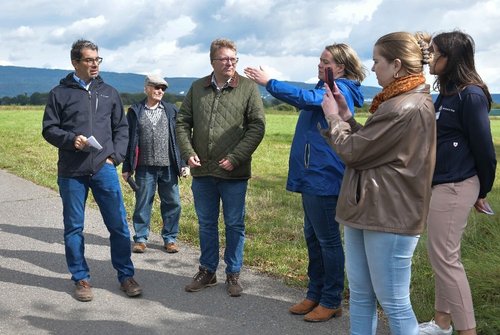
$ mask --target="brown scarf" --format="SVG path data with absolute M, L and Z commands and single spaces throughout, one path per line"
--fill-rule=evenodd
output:
M 374 98 L 369 109 L 370 113 L 374 113 L 377 109 L 381 103 L 393 97 L 409 91 L 426 82 L 423 74 L 416 74 L 414 75 L 410 75 L 403 77 L 395 79 L 392 83 L 387 86 L 378 94 Z

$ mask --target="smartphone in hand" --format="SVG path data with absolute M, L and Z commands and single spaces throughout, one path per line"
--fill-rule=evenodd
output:
M 326 69 L 325 67 L 325 82 L 328 86 L 333 93 L 334 87 L 334 79 L 333 72 L 331 67 L 327 67 Z
M 481 209 L 480 212 L 488 215 L 494 215 L 495 213 L 490 209 Z
M 488 207 L 487 205 L 487 208 L 483 208 L 477 210 L 480 212 L 488 215 L 493 215 L 495 214 L 489 205 Z
M 481 213 L 483 213 L 488 215 L 492 215 L 496 214 L 494 212 L 488 203 L 489 202 L 484 201 L 482 206 L 481 206 L 476 203 L 474 206 L 477 211 Z

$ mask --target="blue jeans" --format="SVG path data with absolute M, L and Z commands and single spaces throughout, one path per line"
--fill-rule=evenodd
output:
M 89 269 L 84 254 L 84 238 L 83 234 L 85 207 L 90 188 L 94 198 L 99 207 L 104 222 L 110 234 L 110 244 L 112 265 L 117 271 L 118 280 L 121 282 L 134 275 L 134 268 L 131 258 L 130 233 L 128 228 L 122 194 L 116 169 L 113 165 L 105 163 L 97 173 L 91 176 L 71 177 L 58 177 L 59 190 L 63 205 L 65 252 L 68 268 L 75 282 L 83 279 L 90 280 Z
M 224 260 L 226 264 L 225 273 L 239 273 L 243 262 L 243 254 L 245 235 L 245 226 L 244 222 L 245 212 L 245 200 L 248 180 L 229 180 L 213 177 L 194 177 L 192 183 L 192 189 L 195 207 L 199 223 L 199 234 L 201 254 L 200 257 L 200 265 L 211 272 L 216 272 L 219 261 L 219 243 L 218 226 L 220 201 L 222 201 L 223 214 L 225 226 L 226 246 L 224 254 Z
M 414 236 L 356 229 L 345 226 L 344 233 L 346 256 L 346 266 L 350 292 L 350 318 L 352 335 L 375 335 L 377 326 L 377 299 L 388 318 L 392 335 L 419 335 L 418 323 L 412 308 L 410 300 L 410 285 L 412 256 L 419 239 L 419 235 Z
M 302 202 L 304 210 L 304 233 L 309 255 L 308 274 L 309 280 L 307 296 L 308 299 L 319 303 L 323 306 L 329 308 L 339 308 L 341 305 L 344 286 L 344 254 L 339 227 L 335 219 L 338 196 L 319 196 L 302 194 Z
M 165 243 L 175 242 L 179 231 L 179 223 L 181 211 L 181 207 L 178 184 L 178 179 L 174 167 L 138 166 L 134 177 L 139 188 L 135 194 L 136 202 L 133 218 L 133 224 L 135 232 L 134 241 L 146 243 L 149 237 L 151 213 L 157 186 L 160 199 L 160 208 L 163 225 L 161 235 Z

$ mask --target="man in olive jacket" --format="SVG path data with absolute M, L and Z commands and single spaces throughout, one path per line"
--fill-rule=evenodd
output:
M 194 277 L 192 282 L 184 288 L 189 292 L 196 292 L 206 287 L 216 285 L 216 272 L 219 261 L 219 244 L 218 229 L 219 207 L 222 200 L 226 237 L 226 246 L 224 255 L 227 291 L 230 296 L 240 296 L 242 291 L 239 281 L 239 275 L 243 260 L 243 253 L 245 234 L 244 218 L 245 214 L 245 199 L 248 181 L 251 176 L 251 156 L 260 143 L 264 135 L 265 125 L 264 109 L 257 85 L 252 81 L 235 73 L 238 60 L 236 46 L 231 40 L 217 39 L 211 43 L 210 59 L 213 70 L 212 74 L 194 82 L 184 100 L 177 118 L 176 132 L 182 159 L 186 161 L 190 167 L 193 178 L 192 189 L 199 225 L 199 234 L 201 254 L 199 270 Z

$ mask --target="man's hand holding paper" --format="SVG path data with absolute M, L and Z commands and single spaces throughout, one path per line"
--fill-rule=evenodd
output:
M 90 136 L 87 140 L 88 145 L 92 147 L 98 149 L 96 150 L 100 150 L 103 148 L 94 136 Z

